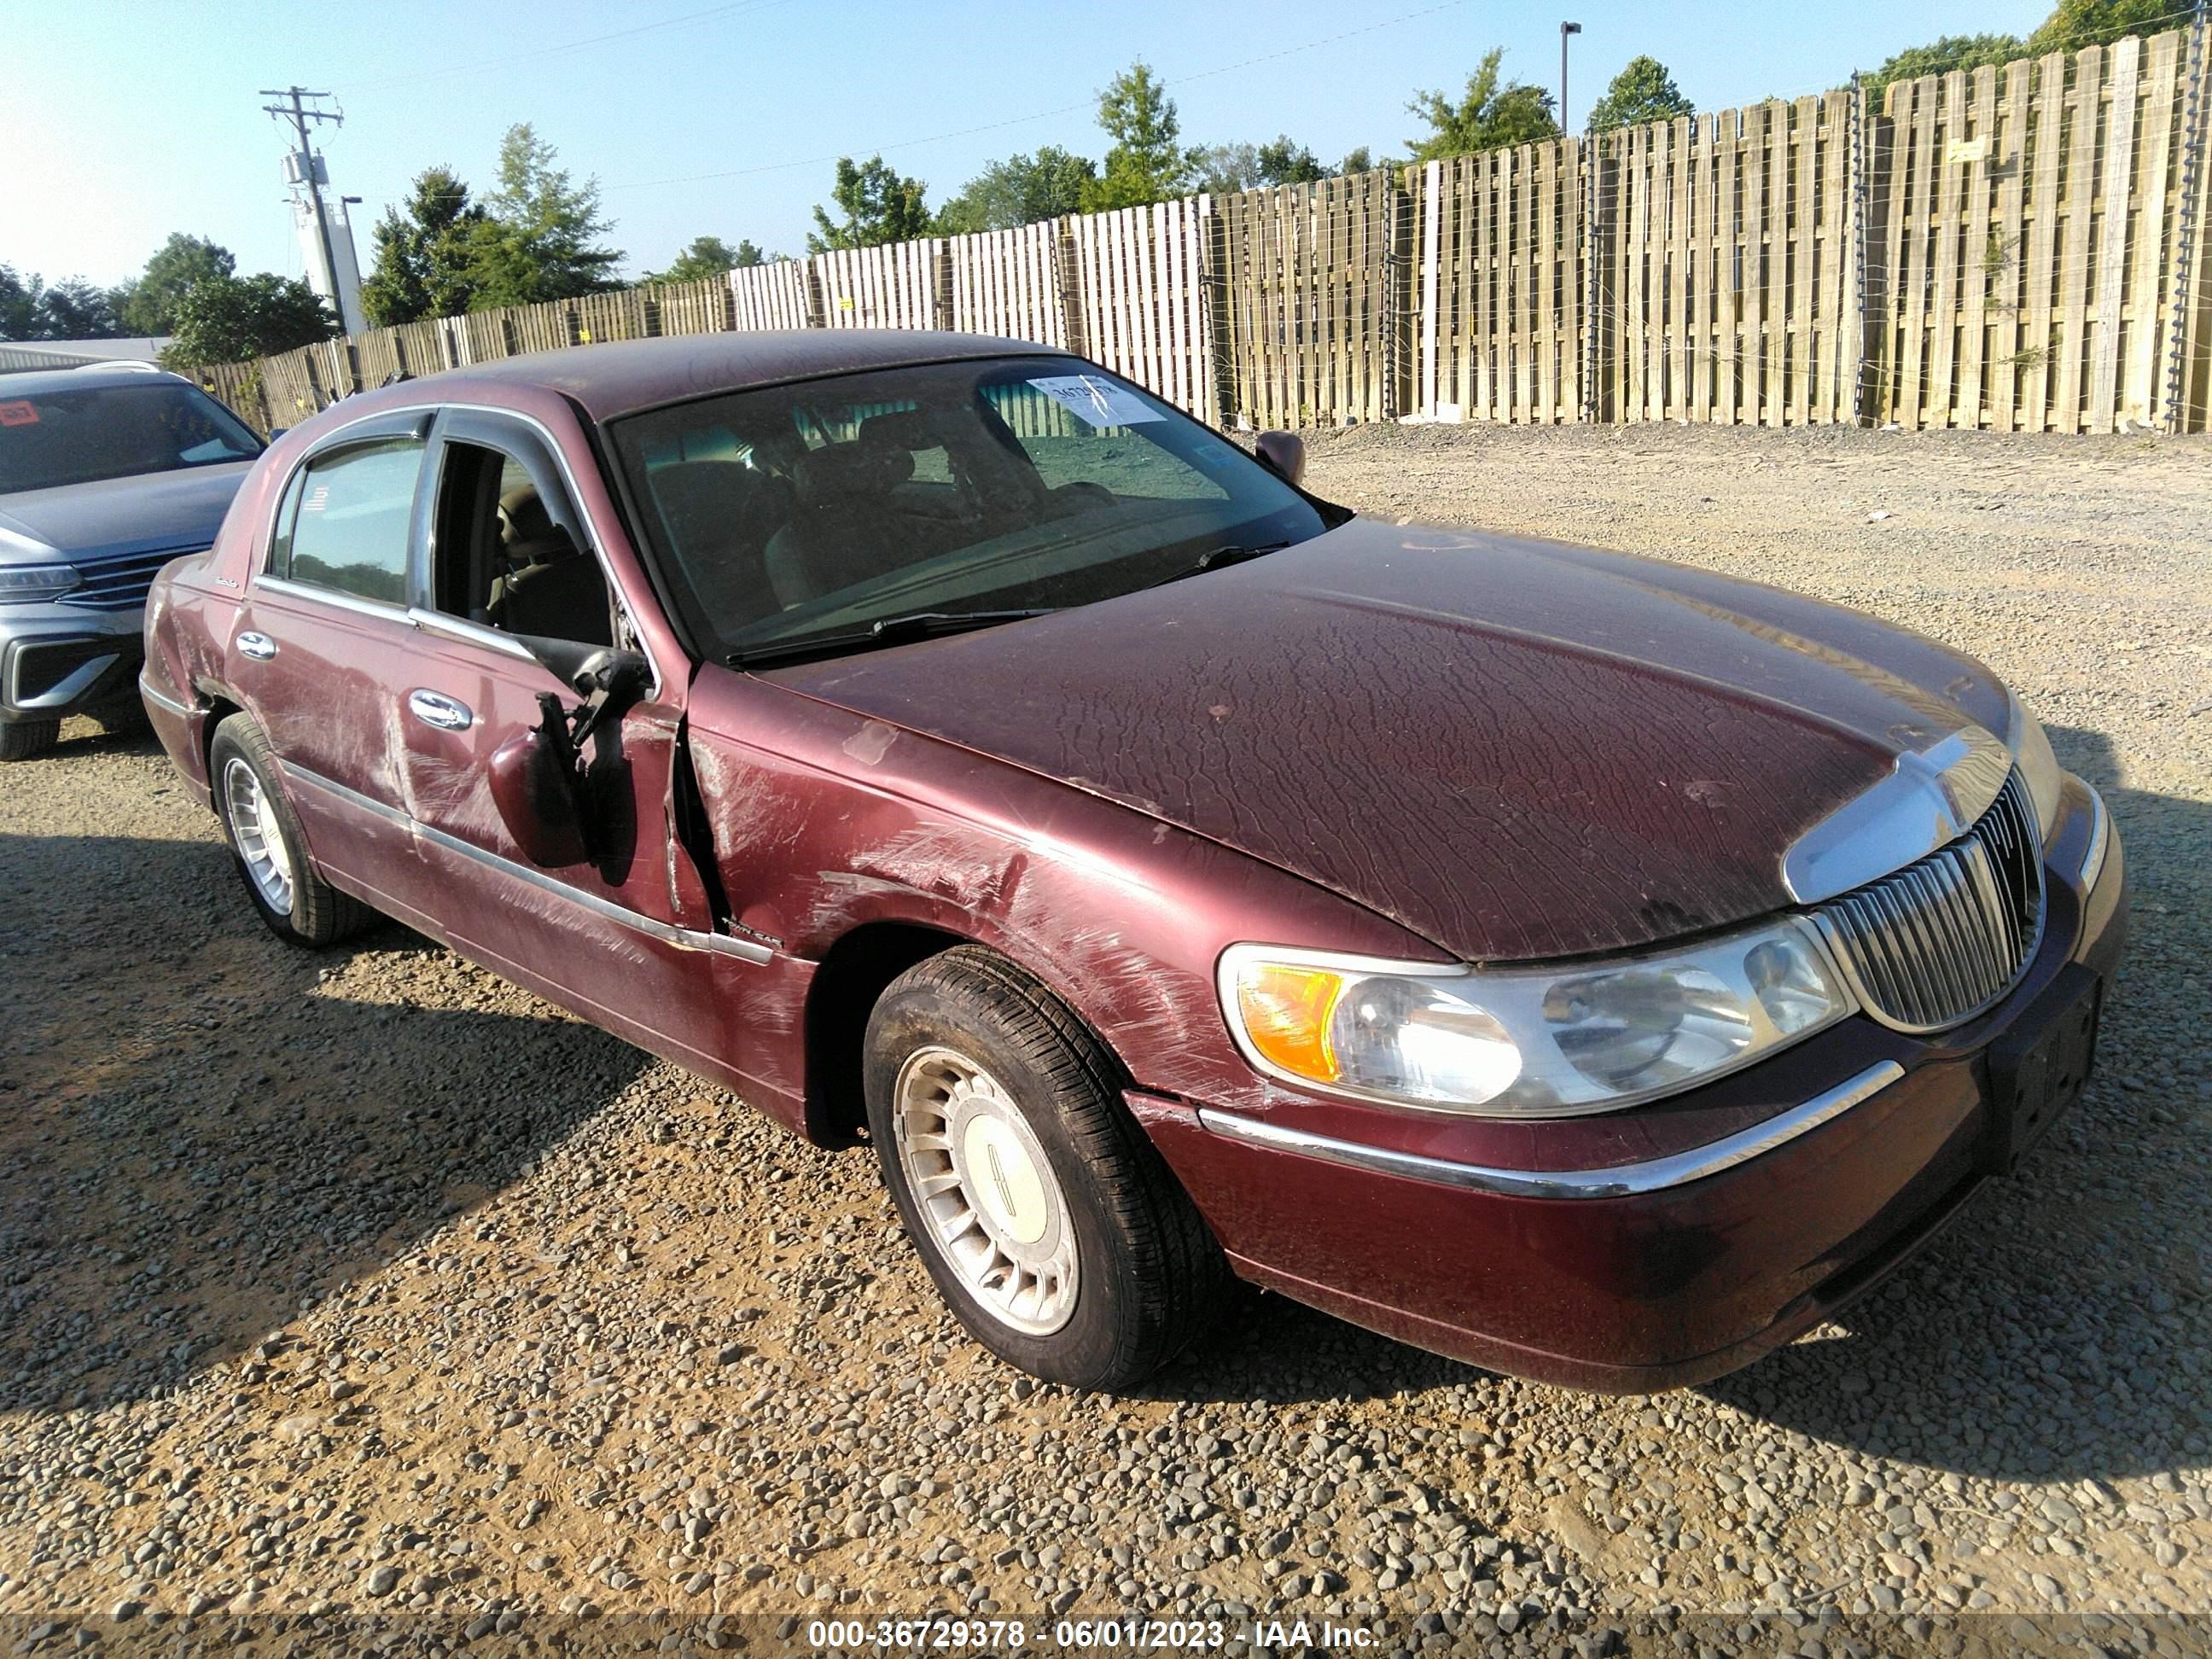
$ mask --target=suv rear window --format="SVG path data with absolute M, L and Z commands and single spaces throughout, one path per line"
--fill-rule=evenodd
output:
M 0 379 L 0 495 L 250 459 L 261 453 L 262 445 L 237 418 L 198 388 L 173 380 L 149 378 L 144 384 L 110 384 L 15 395 Z

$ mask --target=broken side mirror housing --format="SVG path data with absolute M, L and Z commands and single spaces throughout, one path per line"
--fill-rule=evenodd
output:
M 579 695 L 587 697 L 604 693 L 606 702 L 626 708 L 643 696 L 650 687 L 653 676 L 649 661 L 640 653 L 613 647 L 599 647 L 568 671 L 567 678 Z
M 574 780 L 565 774 L 563 761 L 542 728 L 532 728 L 508 739 L 494 750 L 489 763 L 488 787 L 504 825 L 527 858 L 543 868 L 563 868 L 586 862 L 590 853 L 579 815 Z
M 1267 430 L 1259 434 L 1256 441 L 1257 456 L 1261 462 L 1295 488 L 1302 484 L 1306 462 L 1305 447 L 1301 438 L 1294 433 L 1279 430 Z

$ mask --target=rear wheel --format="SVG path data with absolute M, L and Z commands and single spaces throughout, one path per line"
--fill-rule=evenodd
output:
M 0 762 L 12 762 L 31 758 L 50 750 L 58 740 L 60 724 L 58 720 L 0 723 Z
M 220 724 L 210 745 L 210 765 L 215 805 L 247 892 L 265 923 L 288 942 L 307 946 L 327 945 L 358 931 L 374 919 L 374 911 L 324 881 L 307 854 L 304 835 L 282 789 L 265 738 L 249 716 L 234 714 Z
M 864 1071 L 871 1135 L 894 1200 L 941 1294 L 973 1336 L 1008 1362 L 1044 1379 L 1090 1389 L 1123 1389 L 1175 1358 L 1218 1312 L 1233 1280 L 1203 1220 L 1120 1100 L 1120 1070 L 1103 1044 L 1056 999 L 991 951 L 963 945 L 923 962 L 893 982 L 877 1004 L 866 1032 Z

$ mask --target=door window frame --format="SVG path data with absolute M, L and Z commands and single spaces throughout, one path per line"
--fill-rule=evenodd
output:
M 255 590 L 318 602 L 368 615 L 404 620 L 410 616 L 410 606 L 368 598 L 340 589 L 270 574 L 270 561 L 288 511 L 296 513 L 299 491 L 305 476 L 314 465 L 343 451 L 398 439 L 411 439 L 423 447 L 408 515 L 404 568 L 404 590 L 412 599 L 417 562 L 416 540 L 430 452 L 431 413 L 420 410 L 374 414 L 340 428 L 307 450 L 295 462 L 276 495 L 276 505 L 264 530 L 249 580 Z
M 580 496 L 567 459 L 550 433 L 536 419 L 516 411 L 468 404 L 441 407 L 429 434 L 423 479 L 415 506 L 414 562 L 410 568 L 409 621 L 417 628 L 533 662 L 539 660 L 515 635 L 437 609 L 434 581 L 438 503 L 445 484 L 449 447 L 456 445 L 493 450 L 517 462 L 529 477 L 550 520 L 569 534 L 581 552 L 595 560 L 611 605 L 617 639 L 625 635 L 648 663 L 653 680 L 644 701 L 657 701 L 670 681 L 631 613 L 632 609 L 592 520 L 577 505 Z
M 633 601 L 622 586 L 595 520 L 580 504 L 583 498 L 567 454 L 550 429 L 532 415 L 491 404 L 416 404 L 368 413 L 322 437 L 295 461 L 275 495 L 276 507 L 260 530 L 260 544 L 248 577 L 249 587 L 407 623 L 420 631 L 434 632 L 536 664 L 539 660 L 516 636 L 435 609 L 430 583 L 437 493 L 443 481 L 446 440 L 500 449 L 523 464 L 554 522 L 566 529 L 597 562 L 617 612 L 619 635 L 626 635 L 652 670 L 652 685 L 643 701 L 659 702 L 672 687 L 688 684 L 689 673 L 670 676 L 635 617 Z M 307 468 L 337 449 L 398 436 L 416 436 L 424 443 L 424 461 L 410 513 L 407 603 L 404 607 L 268 574 L 277 525 L 295 485 Z

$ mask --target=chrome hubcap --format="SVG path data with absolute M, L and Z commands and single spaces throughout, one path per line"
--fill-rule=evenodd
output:
M 257 775 L 243 758 L 234 757 L 226 763 L 222 781 L 224 803 L 237 849 L 250 881 L 266 904 L 276 913 L 288 916 L 293 908 L 293 873 L 286 847 Z
M 1073 1313 L 1078 1289 L 1077 1248 L 1066 1200 L 1036 1139 L 1012 1099 L 994 1077 L 973 1060 L 949 1048 L 933 1047 L 919 1050 L 904 1062 L 895 1085 L 896 1152 L 931 1244 L 981 1306 L 1010 1329 L 1044 1336 L 1060 1329 Z

